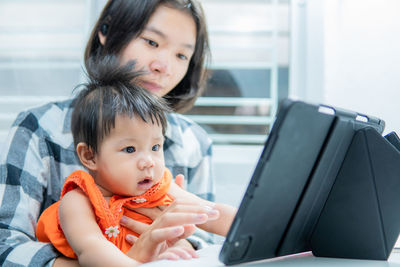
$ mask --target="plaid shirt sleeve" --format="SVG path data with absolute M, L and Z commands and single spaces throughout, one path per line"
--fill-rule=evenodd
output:
M 45 114 L 54 113 L 52 109 L 57 107 L 54 105 L 47 105 L 37 112 L 24 112 L 19 115 L 11 128 L 2 152 L 0 166 L 0 266 L 52 266 L 55 258 L 59 255 L 52 245 L 38 242 L 35 236 L 36 222 L 41 212 L 59 198 L 62 185 L 64 180 L 63 173 L 64 165 L 71 161 L 67 151 L 63 151 L 60 146 L 56 145 L 52 139 L 53 135 L 45 130 L 43 123 L 53 124 L 59 117 L 50 120 Z
M 187 182 L 187 190 L 203 198 L 211 201 L 215 201 L 215 187 L 212 166 L 212 142 L 207 133 L 197 124 L 180 114 L 168 114 L 168 126 L 166 134 L 166 141 L 164 145 L 165 157 L 166 166 L 171 170 L 174 177 L 179 174 L 183 174 Z
M 168 114 L 168 126 L 166 136 L 166 141 L 164 146 L 166 166 L 170 169 L 174 177 L 179 174 L 183 174 L 187 183 L 186 189 L 190 192 L 195 194 L 200 197 L 211 201 L 215 201 L 215 184 L 212 167 L 212 142 L 207 133 L 198 125 L 184 116 L 179 114 Z M 214 241 L 213 235 L 202 230 L 198 229 L 195 234 L 188 239 L 195 248 L 201 248 Z

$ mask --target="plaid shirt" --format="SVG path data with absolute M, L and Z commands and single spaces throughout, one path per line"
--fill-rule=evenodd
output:
M 64 180 L 71 172 L 83 168 L 75 152 L 70 127 L 70 123 L 72 112 L 71 100 L 52 103 L 20 113 L 11 128 L 1 156 L 0 167 L 0 266 L 51 266 L 59 255 L 52 245 L 36 241 L 35 232 L 37 220 L 43 210 L 59 199 Z M 209 200 L 214 200 L 214 193 L 215 189 L 211 173 L 211 157 L 212 149 L 211 142 L 204 130 L 196 124 L 179 114 L 168 114 L 168 124 L 164 149 L 166 166 L 170 169 L 174 177 L 181 172 L 187 179 L 187 190 L 199 196 Z M 203 240 L 210 241 L 210 236 L 199 233 Z

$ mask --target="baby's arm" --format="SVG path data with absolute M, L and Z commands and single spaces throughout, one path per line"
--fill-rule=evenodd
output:
M 76 189 L 65 194 L 60 203 L 59 210 L 59 215 L 61 227 L 70 245 L 77 256 L 81 266 L 136 266 L 138 263 L 124 254 L 113 244 L 105 238 L 96 222 L 95 215 L 89 200 L 80 189 Z

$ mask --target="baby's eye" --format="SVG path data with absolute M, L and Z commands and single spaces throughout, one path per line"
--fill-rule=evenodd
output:
M 132 153 L 136 151 L 135 147 L 131 146 L 125 148 L 122 150 L 128 153 Z
M 160 147 L 160 146 L 158 143 L 156 146 L 155 144 L 152 148 L 152 151 L 159 151 Z
M 177 54 L 177 56 L 179 59 L 186 60 L 189 58 L 183 54 Z

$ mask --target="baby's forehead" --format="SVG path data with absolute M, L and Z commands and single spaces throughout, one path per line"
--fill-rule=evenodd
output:
M 125 112 L 121 113 L 116 113 L 114 121 L 119 121 L 137 123 L 145 123 L 150 125 L 150 126 L 154 125 L 155 126 L 161 126 L 161 124 L 159 121 L 158 117 L 154 114 L 145 114 L 141 115 L 136 112 L 128 113 L 129 112 Z
M 126 128 L 130 126 L 139 126 L 139 130 L 146 128 L 149 128 L 155 131 L 163 131 L 163 126 L 160 120 L 161 119 L 158 119 L 154 116 L 142 117 L 138 114 L 119 114 L 115 116 L 114 124 L 112 128 L 117 129 L 117 130 Z

